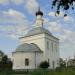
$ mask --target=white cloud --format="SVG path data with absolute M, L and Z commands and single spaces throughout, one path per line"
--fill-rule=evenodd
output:
M 67 17 L 64 17 L 64 22 L 66 22 L 70 23 L 71 21 L 71 23 L 75 21 L 74 20 L 73 17 L 69 16 L 65 16 Z
M 49 16 L 55 17 L 55 15 L 58 17 L 63 17 L 64 13 L 63 11 L 60 11 L 60 14 L 56 14 L 55 12 L 49 12 L 48 15 Z
M 29 12 L 30 13 L 34 13 L 37 9 L 39 5 L 37 1 L 35 0 L 26 0 L 26 2 L 25 6 Z
M 24 3 L 24 0 L 12 0 L 10 1 L 18 5 Z
M 11 9 L 10 9 L 7 11 L 2 12 L 6 15 L 13 16 L 13 17 L 17 17 L 18 19 L 18 17 L 22 18 L 20 17 L 25 18 L 25 15 L 18 11 Z
M 50 22 L 48 23 L 48 27 L 46 28 L 51 31 L 54 34 L 60 39 L 60 42 L 63 42 L 68 39 L 70 41 L 70 38 L 73 37 L 75 38 L 75 36 L 72 36 L 75 35 L 75 32 L 70 30 L 62 27 L 62 24 L 57 21 Z M 72 34 L 74 34 L 72 35 Z M 74 39 L 75 40 L 75 39 Z
M 9 4 L 11 2 L 18 5 L 24 3 L 24 0 L 0 0 L 0 4 Z
M 48 15 L 49 16 L 55 17 L 55 12 L 49 12 Z
M 7 36 L 15 39 L 19 37 L 20 36 L 14 35 L 16 34 L 12 34 Z
M 25 7 L 28 11 L 30 13 L 35 13 L 35 12 L 37 9 L 39 5 L 37 1 L 38 0 L 0 0 L 0 4 L 6 4 L 13 3 L 17 5 L 23 4 L 24 7 L 25 5 Z M 12 14 L 12 11 L 9 12 Z
M 26 19 L 26 16 L 20 12 L 15 10 L 16 10 L 10 9 L 8 11 L 4 11 L 2 16 L 0 17 L 0 32 L 5 33 L 7 34 L 7 36 L 8 36 L 15 38 L 25 35 L 28 30 L 27 29 L 28 29 L 29 23 L 28 20 Z M 4 25 L 1 25 L 2 22 Z M 3 19 L 1 20 L 1 19 Z M 6 18 L 5 18 L 6 17 Z M 2 21 L 3 20 L 3 21 Z M 11 24 L 11 25 L 10 24 Z
M 56 33 L 61 31 L 61 26 L 56 22 L 49 22 L 49 25 L 48 30 L 49 28 L 51 32 L 56 32 Z
M 49 22 L 49 18 L 44 18 L 43 21 L 44 19 L 44 24 L 47 24 Z
M 75 6 L 75 2 L 73 2 L 74 7 Z
M 9 2 L 9 0 L 0 0 L 0 4 L 8 4 Z
M 68 16 L 64 17 L 64 22 L 74 22 L 74 20 L 71 16 Z

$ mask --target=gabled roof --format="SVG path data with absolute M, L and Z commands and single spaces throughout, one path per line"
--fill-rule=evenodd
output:
M 42 52 L 39 47 L 35 44 L 34 43 L 28 44 L 29 43 L 26 43 L 22 44 L 17 47 L 15 52 Z
M 46 29 L 42 27 L 38 27 L 34 28 L 27 33 L 24 37 L 20 37 L 22 38 L 31 36 L 39 34 L 44 33 L 48 34 L 52 36 L 52 34 Z

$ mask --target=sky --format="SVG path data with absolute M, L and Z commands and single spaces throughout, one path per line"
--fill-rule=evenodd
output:
M 17 38 L 24 36 L 25 36 L 25 35 L 35 24 L 36 17 L 35 14 L 38 9 L 39 5 L 44 14 L 43 19 L 44 17 L 44 27 L 50 31 L 53 35 L 60 39 L 59 41 L 59 45 L 60 57 L 65 58 L 73 57 L 75 54 L 75 9 L 73 12 L 71 9 L 67 12 L 68 14 L 69 15 L 65 17 L 63 16 L 64 14 L 66 12 L 61 9 L 60 15 L 56 16 L 55 15 L 55 9 L 57 8 L 51 9 L 52 5 L 51 7 L 51 0 L 0 0 L 0 50 L 1 50 L 6 54 L 9 56 L 11 56 L 11 53 L 16 49 L 19 44 L 20 46 L 20 40 Z

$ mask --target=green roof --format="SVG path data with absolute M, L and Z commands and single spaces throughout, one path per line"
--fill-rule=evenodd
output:
M 28 44 L 29 43 L 25 43 L 20 45 L 16 48 L 16 52 L 42 52 L 39 47 L 35 44 L 34 43 Z
M 48 34 L 52 36 L 52 34 L 46 29 L 42 27 L 38 27 L 34 28 L 27 33 L 24 37 L 20 37 L 22 38 L 31 36 L 39 34 L 44 33 Z

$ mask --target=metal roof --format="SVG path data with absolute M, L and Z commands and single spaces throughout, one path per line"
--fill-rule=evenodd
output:
M 31 36 L 43 33 L 46 33 L 52 36 L 52 33 L 51 33 L 46 29 L 42 27 L 38 27 L 34 28 L 27 33 L 24 37 L 20 37 L 22 38 Z
M 16 52 L 42 52 L 39 47 L 35 44 L 34 43 L 28 44 L 29 43 L 25 43 L 20 45 L 16 48 Z

